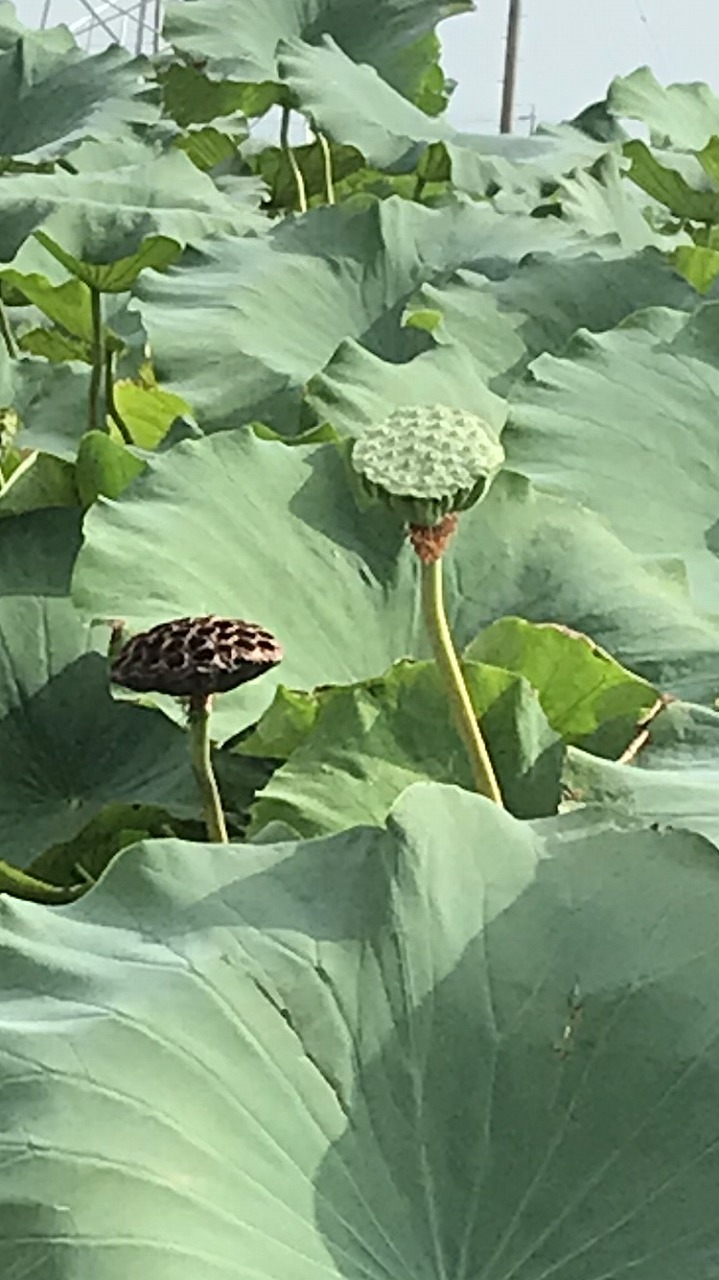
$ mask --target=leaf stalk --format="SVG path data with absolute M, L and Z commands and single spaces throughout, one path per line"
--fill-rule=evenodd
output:
M 327 138 L 323 132 L 314 127 L 315 136 L 322 152 L 325 183 L 326 201 L 328 205 L 336 205 L 336 200 L 332 163 L 331 149 Z
M 502 795 L 487 748 L 469 694 L 447 621 L 444 603 L 443 582 L 443 562 L 441 556 L 430 562 L 423 562 L 421 566 L 421 590 L 424 619 L 436 661 L 447 692 L 454 721 L 468 752 L 476 790 L 504 808 Z
M 226 825 L 219 790 L 212 765 L 209 726 L 211 710 L 211 696 L 198 694 L 190 697 L 189 703 L 188 720 L 192 766 L 201 796 L 207 832 L 210 842 L 229 844 Z
M 89 391 L 88 416 L 89 430 L 97 430 L 99 423 L 99 400 L 105 364 L 105 346 L 102 317 L 102 302 L 100 290 L 91 285 L 90 292 L 92 335 L 92 367 Z
M 0 296 L 0 334 L 5 344 L 8 354 L 12 360 L 19 356 L 19 350 L 12 331 L 4 302 Z
M 293 173 L 297 193 L 299 213 L 306 213 L 308 209 L 306 187 L 300 167 L 293 149 L 289 143 L 289 127 L 291 115 L 291 109 L 287 106 L 283 106 L 282 111 L 280 134 L 280 141 L 281 147 L 287 158 Z
M 132 445 L 134 442 L 132 436 L 117 407 L 114 390 L 115 360 L 115 352 L 108 346 L 105 355 L 105 393 L 107 413 L 118 429 L 125 444 Z

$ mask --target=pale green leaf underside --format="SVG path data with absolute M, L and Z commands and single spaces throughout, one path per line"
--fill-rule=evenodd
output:
M 719 1061 L 716 1054 L 717 916 L 719 901 L 716 854 L 701 838 L 683 833 L 604 833 L 558 822 L 521 825 L 480 798 L 425 783 L 405 793 L 384 832 L 364 828 L 320 842 L 206 850 L 173 841 L 150 842 L 121 854 L 98 887 L 77 905 L 53 910 L 17 902 L 2 909 L 4 1001 L 0 1005 L 0 1088 L 7 1118 L 0 1180 L 2 1272 L 117 1280 L 139 1273 L 147 1280 L 281 1280 L 434 1280 L 445 1277 L 581 1280 L 631 1269 L 638 1280 L 710 1275 L 719 1240 L 713 1205 L 719 1165 Z

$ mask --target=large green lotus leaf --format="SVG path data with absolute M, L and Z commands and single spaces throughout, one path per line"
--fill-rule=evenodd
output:
M 270 627 L 285 647 L 285 661 L 275 672 L 216 701 L 217 736 L 222 740 L 254 721 L 270 702 L 277 682 L 302 689 L 329 684 L 349 684 L 383 673 L 399 657 L 428 655 L 417 600 L 417 562 L 395 517 L 378 505 L 358 510 L 342 445 L 288 446 L 240 429 L 182 443 L 148 460 L 148 468 L 116 502 L 99 501 L 88 514 L 74 585 L 76 601 L 90 617 L 125 618 L 132 629 L 188 614 L 213 613 L 243 617 Z M 459 534 L 446 560 L 448 605 L 459 646 L 468 645 L 482 626 L 503 615 L 520 614 L 534 621 L 558 621 L 584 632 L 632 669 L 664 687 L 700 698 L 715 695 L 719 626 L 699 618 L 674 584 L 643 569 L 635 557 L 590 512 L 534 491 L 522 478 L 507 474 L 494 484 L 487 499 L 461 517 Z
M 50 900 L 56 897 L 60 889 L 87 888 L 88 882 L 96 880 L 117 852 L 143 839 L 171 835 L 201 843 L 207 839 L 204 823 L 198 812 L 193 818 L 179 818 L 175 806 L 172 813 L 156 805 L 122 802 L 112 802 L 96 812 L 87 824 L 69 839 L 52 844 L 31 861 L 25 873 L 49 887 Z M 250 805 L 256 793 L 266 782 L 275 764 L 258 759 L 250 760 L 215 751 L 213 759 L 231 839 L 236 839 L 248 826 Z M 14 870 L 9 863 L 0 863 L 0 891 L 39 900 L 35 886 L 15 882 L 6 888 L 6 879 Z M 188 791 L 187 811 L 193 811 L 192 792 Z
M 453 129 L 447 121 L 435 119 L 406 100 L 372 66 L 360 65 L 348 55 L 331 37 L 326 35 L 321 46 L 315 47 L 300 40 L 286 40 L 280 45 L 279 68 L 281 77 L 304 112 L 338 143 L 350 144 L 363 154 L 371 167 L 405 172 L 414 170 L 422 153 L 433 144 L 441 143 L 450 165 L 454 189 L 484 195 L 501 190 L 530 195 L 536 204 L 543 182 L 551 182 L 580 165 L 590 164 L 606 149 L 568 126 L 552 135 L 537 135 L 530 138 L 467 134 Z
M 41 325 L 35 328 L 24 330 L 17 339 L 19 349 L 24 353 L 42 358 L 54 364 L 60 364 L 78 361 L 86 364 L 90 351 L 83 341 L 68 334 L 58 327 Z
M 279 73 L 306 114 L 335 141 L 356 148 L 373 168 L 412 172 L 422 151 L 432 143 L 449 141 L 454 132 L 446 122 L 429 116 L 399 93 L 365 61 L 360 65 L 344 53 L 334 40 L 325 37 L 321 47 L 313 48 L 305 42 L 284 40 L 279 47 Z
M 19 36 L 28 34 L 27 28 L 18 20 L 15 5 L 9 0 L 0 0 L 0 50 L 4 51 L 14 46 Z
M 149 101 L 140 75 L 141 64 L 117 45 L 91 57 L 79 49 L 65 28 L 49 31 L 27 32 L 13 42 L 0 40 L 0 155 L 37 163 L 62 157 L 84 138 L 119 135 L 134 126 L 152 124 L 159 117 L 159 108 Z
M 565 778 L 572 798 L 580 805 L 601 806 L 601 812 L 610 811 L 613 821 L 621 820 L 633 825 L 645 825 L 651 822 L 692 830 L 710 838 L 719 848 L 719 713 L 707 708 L 680 702 L 669 705 L 652 721 L 647 742 L 641 747 L 631 765 L 604 761 L 575 749 L 570 750 Z
M 594 254 L 571 258 L 547 255 L 527 257 L 504 279 L 489 279 L 473 270 L 460 269 L 447 283 L 424 285 L 412 303 L 408 323 L 427 325 L 436 341 L 456 341 L 467 347 L 482 374 L 496 390 L 504 393 L 527 361 L 547 350 L 559 355 L 579 327 L 595 332 L 613 328 L 634 311 L 653 306 L 692 310 L 696 307 L 696 293 L 659 252 L 653 248 L 608 262 Z
M 341 208 L 317 209 L 301 220 L 286 221 L 263 239 L 222 238 L 185 255 L 182 263 L 161 274 L 151 273 L 137 284 L 138 306 L 151 342 L 159 381 L 188 401 L 205 430 L 263 417 L 282 428 L 293 405 L 295 431 L 298 399 L 307 380 L 325 365 L 343 338 L 354 337 L 373 347 L 391 347 L 398 335 L 401 309 L 421 279 L 432 278 L 476 252 L 477 240 L 486 221 L 483 211 L 469 206 L 455 206 L 435 212 L 395 198 L 356 214 Z
M 263 758 L 275 762 L 287 760 L 291 754 L 305 739 L 312 728 L 323 703 L 337 692 L 339 686 L 325 686 L 310 692 L 290 689 L 280 683 L 270 705 L 253 728 L 225 744 L 224 753 Z
M 90 372 L 86 365 L 76 362 L 55 365 L 29 355 L 15 360 L 7 355 L 5 348 L 0 347 L 0 407 L 14 409 L 19 419 L 16 441 L 17 447 L 41 450 L 63 459 L 74 458 L 80 438 L 87 427 L 88 399 Z
M 91 286 L 118 292 L 128 289 L 143 267 L 164 265 L 178 254 L 180 246 L 215 235 L 258 231 L 264 227 L 257 211 L 236 204 L 219 192 L 208 176 L 201 173 L 183 153 L 177 150 L 144 163 L 102 172 L 39 174 L 25 174 L 5 180 L 0 191 L 0 259 L 10 261 L 32 231 L 41 236 L 45 246 L 71 271 Z M 19 271 L 34 269 L 23 265 L 22 252 L 15 263 Z
M 442 43 L 435 30 L 430 30 L 424 35 L 404 47 L 393 60 L 391 67 L 387 69 L 390 80 L 428 115 L 439 116 L 448 108 L 456 83 L 450 78 L 446 78 L 441 64 L 442 52 Z M 450 16 L 470 7 L 475 0 L 460 0 L 459 4 L 453 0 L 442 0 L 441 7 L 442 17 Z
M 0 597 L 17 596 L 68 597 L 74 563 L 81 544 L 80 515 L 79 511 L 59 510 L 44 510 L 17 517 L 4 523 L 0 540 Z
M 256 621 L 271 628 L 285 648 L 285 660 L 275 673 L 217 700 L 215 722 L 229 732 L 253 721 L 271 699 L 277 681 L 307 689 L 317 684 L 346 683 L 385 671 L 393 660 L 412 652 L 416 621 L 412 604 L 414 569 L 410 556 L 397 557 L 403 534 L 394 516 L 377 510 L 360 514 L 353 499 L 345 461 L 337 446 L 288 446 L 260 439 L 244 429 L 187 442 L 148 460 L 148 470 L 117 503 L 99 502 L 85 520 L 85 543 L 78 562 L 75 598 L 90 616 L 123 617 L 132 629 L 160 620 L 190 614 L 214 613 Z M 145 547 L 138 562 L 138 546 Z
M 460 268 L 447 283 L 424 285 L 412 299 L 405 312 L 404 324 L 430 333 L 440 348 L 423 352 L 406 364 L 390 364 L 350 341 L 343 343 L 321 373 L 309 382 L 307 399 L 316 414 L 351 436 L 402 403 L 446 402 L 491 417 L 485 384 L 505 395 L 529 361 L 546 349 L 560 354 L 579 326 L 596 331 L 613 327 L 639 307 L 662 306 L 694 310 L 697 295 L 653 248 L 641 253 L 607 262 L 595 255 L 567 258 L 543 256 L 526 258 L 505 276 L 508 265 L 492 257 L 486 266 L 502 278 L 490 279 L 475 268 Z
M 6 597 L 0 600 L 0 628 L 3 638 L 0 662 L 0 821 L 3 833 L 2 858 L 21 867 L 48 846 L 71 837 L 101 808 L 113 801 L 143 802 L 175 810 L 182 816 L 198 811 L 185 734 L 156 711 L 114 701 L 110 695 L 106 661 L 100 654 L 88 651 L 90 636 L 67 601 L 24 597 Z
M 188 755 L 185 734 L 153 711 L 113 702 L 109 692 L 106 660 L 93 649 L 93 635 L 82 625 L 69 601 L 72 570 L 80 543 L 80 512 L 60 509 L 37 511 L 3 520 L 0 541 L 0 790 L 0 859 L 23 867 L 48 846 L 74 837 L 104 805 L 116 801 L 169 805 L 179 814 L 196 814 L 195 785 L 187 764 Z
M 360 10 L 355 0 L 271 0 L 258 6 L 256 0 L 234 0 L 233 21 L 228 26 L 225 0 L 195 0 L 179 2 L 167 4 L 163 33 L 175 50 L 216 78 L 261 85 L 279 80 L 277 44 L 288 38 L 299 38 L 311 46 L 330 36 L 354 62 L 371 64 L 390 85 L 409 97 L 427 95 L 427 79 L 436 65 L 436 45 L 426 40 L 442 17 L 472 9 L 471 0 L 382 0 L 368 0 Z
M 677 268 L 699 293 L 705 294 L 714 284 L 719 276 L 719 250 L 699 245 L 682 246 L 676 251 L 674 259 Z
M 115 405 L 134 443 L 141 449 L 154 449 L 165 439 L 175 420 L 189 414 L 189 408 L 183 400 L 153 383 L 123 379 L 115 384 Z
M 67 270 L 32 236 L 22 247 L 19 256 L 25 265 L 23 272 L 8 268 L 0 271 L 4 294 L 15 306 L 24 307 L 28 302 L 41 313 L 25 313 L 24 322 L 16 335 L 19 348 L 29 353 L 42 356 L 54 362 L 81 360 L 89 364 L 92 358 L 92 332 L 91 293 L 87 284 L 76 278 L 67 279 Z M 121 333 L 123 340 L 127 341 L 130 326 L 137 323 L 137 318 L 128 312 L 129 294 L 123 292 L 104 296 L 102 314 L 106 330 L 112 342 L 114 334 Z M 42 322 L 38 328 L 27 328 L 37 320 Z M 52 328 L 45 325 L 45 317 L 52 322 Z
M 145 468 L 144 462 L 121 443 L 109 437 L 107 433 L 97 430 L 91 430 L 82 437 L 79 446 L 75 471 L 75 479 L 79 497 L 83 507 L 88 507 L 101 495 L 112 499 L 118 497 Z
M 14 468 L 0 489 L 0 518 L 6 519 L 41 509 L 72 507 L 80 505 L 73 464 L 55 456 L 31 450 Z
M 551 726 L 564 740 L 601 755 L 619 756 L 632 740 L 636 724 L 656 704 L 656 691 L 646 682 L 627 670 L 585 636 L 553 624 L 531 624 L 520 618 L 503 618 L 486 628 L 465 650 L 465 659 L 492 665 L 523 676 L 538 693 L 540 703 Z
M 213 120 L 223 127 L 222 118 L 242 114 L 248 117 L 265 114 L 276 101 L 280 92 L 279 86 L 272 83 L 250 85 L 227 78 L 211 79 L 196 66 L 173 61 L 168 66 L 158 68 L 158 79 L 162 87 L 164 105 L 169 115 L 184 129 L 193 124 L 209 125 Z
M 217 167 L 235 160 L 238 154 L 238 145 L 246 136 L 247 130 L 246 121 L 242 118 L 236 121 L 219 122 L 224 126 L 220 128 L 213 125 L 201 126 L 191 126 L 176 144 L 202 172 L 211 172 Z
M 574 1280 L 621 1275 L 630 1260 L 635 1280 L 711 1276 L 719 1240 L 714 1204 L 719 1166 L 719 1063 L 716 1050 L 716 923 L 719 901 L 716 852 L 701 838 L 685 832 L 593 832 L 575 822 L 520 823 L 479 797 L 425 783 L 411 788 L 394 807 L 386 831 L 361 828 L 318 841 L 212 849 L 210 857 L 179 841 L 150 841 L 123 852 L 81 902 L 54 910 L 14 901 L 3 906 L 0 1061 L 7 1157 L 0 1173 L 0 1260 L 5 1275 L 92 1276 L 94 1280 L 243 1280 L 247 1277 L 433 1279 L 440 1276 Z
M 399 329 L 403 307 L 424 281 L 443 279 L 459 267 L 477 260 L 487 271 L 497 262 L 505 275 L 525 253 L 567 244 L 564 230 L 556 219 L 500 216 L 486 206 L 456 203 L 435 211 L 394 197 L 357 213 L 338 207 L 316 209 L 304 218 L 285 221 L 264 238 L 222 238 L 186 253 L 181 263 L 162 273 L 149 273 L 136 284 L 137 305 L 150 338 L 158 380 L 189 403 L 205 431 L 263 418 L 288 434 L 298 430 L 298 401 L 306 382 L 325 366 L 342 340 L 354 337 L 386 358 L 405 359 L 417 349 L 417 336 Z
M 93 880 L 97 880 L 114 855 L 122 849 L 146 839 L 162 837 L 172 834 L 189 840 L 198 838 L 196 828 L 199 824 L 199 840 L 203 838 L 201 824 L 172 820 L 166 811 L 152 806 L 126 803 L 109 805 L 101 811 L 71 840 L 52 845 L 31 863 L 28 873 L 55 887 L 87 887 Z
M 295 163 L 302 175 L 308 205 L 311 209 L 327 203 L 327 179 L 325 149 L 317 140 L 305 145 L 295 146 L 289 154 L 281 148 L 263 145 L 256 139 L 257 150 L 250 151 L 247 147 L 243 148 L 243 157 L 266 185 L 267 190 L 264 207 L 271 216 L 298 209 L 298 198 Z M 332 179 L 335 190 L 345 178 L 363 168 L 364 160 L 354 147 L 332 144 L 324 139 L 330 150 Z
M 636 120 L 648 126 L 653 139 L 660 145 L 669 144 L 680 149 L 701 150 L 719 131 L 719 99 L 706 84 L 698 83 L 661 85 L 648 67 L 643 67 L 624 77 L 617 77 L 609 87 L 606 106 L 615 118 Z
M 493 485 L 487 498 L 461 517 L 458 535 L 445 558 L 449 608 L 456 641 L 464 649 L 482 627 L 503 616 L 518 615 L 532 622 L 558 622 L 584 634 L 609 652 L 620 662 L 662 690 L 701 701 L 716 697 L 719 626 L 716 620 L 698 616 L 671 562 L 643 565 L 597 517 L 573 503 L 539 492 L 517 475 L 507 471 Z
M 421 353 L 409 362 L 401 364 L 386 362 L 353 341 L 343 342 L 324 370 L 309 382 L 306 399 L 321 422 L 329 422 L 336 431 L 344 435 L 358 436 L 366 425 L 383 420 L 393 409 L 409 404 L 446 405 L 475 413 L 500 433 L 507 417 L 507 404 L 489 389 L 482 375 L 491 370 L 490 361 L 505 337 L 500 318 L 497 330 L 483 354 L 487 363 L 484 368 L 464 346 L 446 345 Z
M 19 272 L 9 268 L 0 273 L 0 278 L 23 299 L 35 306 L 57 326 L 67 334 L 81 341 L 88 352 L 92 339 L 91 298 L 88 286 L 78 279 L 70 279 L 58 284 L 38 272 Z M 33 246 L 34 251 L 46 257 L 46 252 L 36 242 Z
M 703 189 L 699 189 L 687 180 L 681 172 L 670 164 L 663 164 L 642 140 L 635 139 L 625 144 L 624 153 L 631 161 L 629 176 L 637 185 L 659 203 L 665 205 L 677 218 L 710 224 L 719 223 L 719 194 L 716 189 L 706 188 L 706 177 L 697 164 L 698 178 L 702 183 Z
M 671 235 L 654 229 L 645 212 L 646 198 L 633 184 L 626 181 L 619 155 L 613 153 L 604 157 L 590 169 L 580 170 L 561 181 L 552 197 L 552 203 L 561 205 L 562 216 L 570 228 L 597 242 L 606 237 L 620 246 L 623 253 L 633 253 L 651 246 L 665 250 L 690 241 L 688 234 L 681 232 Z
M 365 823 L 382 824 L 397 797 L 413 782 L 427 778 L 475 790 L 467 752 L 453 724 L 445 690 L 434 663 L 399 663 L 381 679 L 333 692 L 321 702 L 316 719 L 297 748 L 273 775 L 252 806 L 250 835 L 270 822 L 282 820 L 302 836 L 314 836 Z M 552 731 L 530 686 L 507 671 L 469 661 L 463 669 L 474 708 L 482 720 L 483 730 L 507 807 L 519 817 L 545 817 L 557 811 L 563 754 L 561 739 Z
M 412 299 L 404 314 L 404 321 L 407 326 L 427 331 L 441 348 L 459 344 L 467 352 L 476 371 L 492 388 L 505 391 L 511 386 L 516 371 L 524 367 L 530 358 L 520 331 L 524 316 L 502 312 L 486 277 L 472 270 L 460 269 L 448 281 L 439 285 L 425 284 Z M 324 372 L 324 376 L 332 376 L 331 364 Z M 419 365 L 416 359 L 411 365 Z
M 641 314 L 617 329 L 601 335 L 578 334 L 562 359 L 545 355 L 535 361 L 525 382 L 516 388 L 504 441 L 511 464 L 543 487 L 571 495 L 602 515 L 631 550 L 648 557 L 676 557 L 686 560 L 692 593 L 701 608 L 716 610 L 719 570 L 712 539 L 716 516 L 716 400 L 719 393 L 719 372 L 715 350 L 719 319 L 719 303 L 707 303 L 692 316 L 660 309 Z
M 516 320 L 517 312 L 521 316 L 520 333 L 532 357 L 547 349 L 559 355 L 578 328 L 600 331 L 613 328 L 635 311 L 658 306 L 693 312 L 697 303 L 696 293 L 655 248 L 650 247 L 640 252 L 614 257 L 610 262 L 590 253 L 572 258 L 544 255 L 524 259 L 506 279 L 492 279 L 486 287 L 495 297 L 502 312 Z

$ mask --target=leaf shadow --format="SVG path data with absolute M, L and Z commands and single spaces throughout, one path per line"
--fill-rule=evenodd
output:
M 315 1221 L 338 1273 L 345 1280 L 380 1274 L 424 1280 L 545 1275 L 620 1275 L 630 1257 L 642 1277 L 665 1276 L 660 1258 L 671 1259 L 671 1274 L 698 1275 L 711 1265 L 719 1240 L 715 1218 L 707 1214 L 719 1174 L 719 1089 L 715 1015 L 701 1003 L 700 990 L 716 981 L 715 951 L 672 965 L 670 941 L 647 929 L 637 944 L 635 917 L 629 909 L 618 919 L 609 895 L 597 912 L 590 886 L 601 889 L 602 836 L 589 852 L 600 871 L 583 885 L 554 858 L 540 862 L 536 876 L 508 907 L 483 924 L 481 898 L 477 900 L 477 930 L 455 966 L 412 1008 L 417 982 L 431 982 L 429 948 L 417 936 L 374 947 L 375 977 L 359 971 L 353 1000 L 341 1005 L 337 984 L 334 1013 L 345 1020 L 346 1059 L 331 1054 L 310 1019 L 292 1023 L 308 1057 L 334 1098 L 341 1135 L 330 1146 L 315 1176 Z M 709 886 L 716 882 L 716 852 L 704 842 L 682 837 L 678 860 Z M 379 1052 L 368 1053 L 378 1020 L 391 1027 Z M 622 876 L 614 849 L 608 878 Z M 640 833 L 650 856 L 652 835 Z M 680 957 L 687 938 L 675 942 Z M 682 926 L 668 926 L 679 940 Z
M 405 541 L 404 530 L 398 519 L 376 503 L 366 510 L 361 510 L 354 495 L 348 469 L 350 465 L 347 447 L 321 446 L 305 459 L 309 474 L 290 501 L 289 507 L 294 516 L 356 558 L 358 574 L 367 582 L 375 581 L 387 588 L 396 582 L 398 568 L 397 561 Z

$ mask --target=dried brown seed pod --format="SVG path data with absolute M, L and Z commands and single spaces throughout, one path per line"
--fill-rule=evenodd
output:
M 283 651 L 275 637 L 261 626 L 241 620 L 208 615 L 200 617 L 186 617 L 159 624 L 130 638 L 111 663 L 111 678 L 116 683 L 138 692 L 160 692 L 179 697 L 205 696 L 228 691 L 265 673 L 282 660 Z

